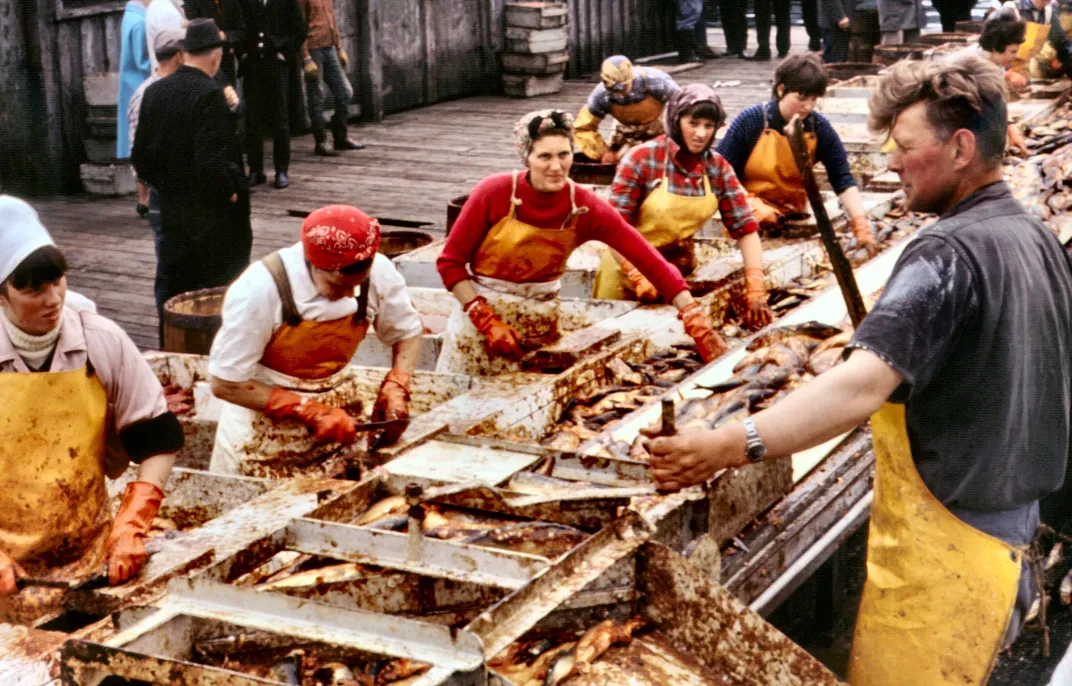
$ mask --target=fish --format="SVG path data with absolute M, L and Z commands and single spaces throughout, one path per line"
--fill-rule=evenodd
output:
M 811 343 L 806 339 L 814 339 L 816 346 L 821 341 L 840 333 L 842 329 L 814 321 L 786 326 L 782 326 L 763 331 L 753 338 L 746 347 L 746 351 L 752 352 L 792 337 L 803 337 L 801 341 L 807 344 Z
M 510 479 L 507 486 L 509 490 L 530 495 L 559 494 L 573 490 L 581 490 L 595 488 L 598 486 L 585 482 L 579 481 L 569 481 L 547 476 L 538 475 L 528 472 L 519 472 Z
M 556 559 L 586 540 L 588 535 L 581 531 L 565 525 L 547 522 L 536 521 L 534 522 L 519 522 L 475 535 L 465 540 L 468 544 L 483 547 L 495 548 L 536 555 L 550 559 Z
M 319 685 L 328 686 L 362 686 L 353 671 L 347 665 L 337 662 L 330 662 L 319 667 L 313 672 L 312 677 L 315 682 Z
M 492 663 L 493 668 L 509 678 L 517 686 L 543 686 L 546 682 L 550 667 L 562 652 L 568 652 L 575 646 L 575 642 L 567 642 L 557 647 L 546 650 L 530 663 Z
M 393 684 L 405 679 L 415 676 L 423 674 L 429 670 L 431 665 L 422 662 L 400 658 L 389 660 L 377 675 L 377 685 L 382 684 Z
M 586 674 L 590 670 L 591 664 L 606 652 L 612 645 L 631 642 L 633 633 L 647 624 L 646 620 L 638 616 L 623 623 L 607 620 L 591 628 L 579 639 L 573 652 L 576 658 L 574 668 L 579 674 Z
M 555 686 L 571 676 L 572 676 L 576 668 L 576 656 L 574 651 L 566 650 L 560 650 L 552 659 L 549 665 L 546 677 L 544 679 L 543 686 Z
M 634 386 L 643 385 L 646 381 L 644 375 L 636 371 L 621 359 L 617 358 L 613 358 L 607 362 L 606 368 L 617 382 Z
M 576 433 L 566 430 L 558 430 L 550 438 L 545 440 L 542 444 L 543 445 L 556 450 L 571 451 L 575 451 L 581 446 L 582 440 Z
M 278 580 L 272 580 L 259 584 L 255 588 L 260 591 L 317 587 L 324 584 L 330 584 L 356 580 L 365 577 L 368 571 L 366 567 L 357 563 L 341 563 L 297 572 Z
M 838 347 L 844 347 L 850 343 L 853 335 L 853 331 L 846 331 L 825 340 L 817 347 L 812 351 L 812 355 L 820 354 L 831 348 Z
M 385 517 L 393 515 L 403 511 L 407 508 L 406 498 L 401 495 L 393 495 L 376 502 L 353 523 L 358 526 L 365 526 Z
M 840 363 L 844 348 L 842 347 L 832 347 L 816 355 L 812 355 L 808 362 L 807 369 L 809 372 L 816 376 L 820 375 Z

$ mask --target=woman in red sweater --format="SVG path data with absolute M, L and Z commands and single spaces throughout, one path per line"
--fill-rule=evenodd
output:
M 559 281 L 572 250 L 589 240 L 603 241 L 631 262 L 679 312 L 687 333 L 694 339 L 705 362 L 720 356 L 726 347 L 679 273 L 608 203 L 570 181 L 567 175 L 573 159 L 572 116 L 556 109 L 527 114 L 515 126 L 516 147 L 528 171 L 499 174 L 484 179 L 474 188 L 451 232 L 436 265 L 444 284 L 463 306 L 452 313 L 436 371 L 495 373 L 517 369 L 516 362 L 528 352 L 558 340 Z

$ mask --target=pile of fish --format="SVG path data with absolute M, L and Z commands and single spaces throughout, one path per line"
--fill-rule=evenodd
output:
M 1072 189 L 1065 180 L 1072 178 L 1072 107 L 1066 102 L 1041 121 L 1025 125 L 1025 138 L 1030 154 L 1026 159 L 1007 158 L 1006 177 L 1015 197 L 1035 216 L 1044 222 L 1052 230 L 1060 236 L 1061 221 L 1066 220 L 1072 208 Z
M 594 437 L 608 424 L 619 419 L 641 407 L 654 397 L 660 395 L 703 366 L 703 361 L 690 344 L 657 353 L 643 362 L 629 363 L 617 358 L 612 359 L 607 363 L 608 383 L 584 395 L 571 398 L 563 410 L 560 421 L 550 436 L 541 441 L 542 445 L 559 450 L 574 451 L 584 442 Z
M 753 339 L 746 349 L 749 353 L 734 367 L 734 376 L 715 386 L 705 387 L 710 393 L 707 397 L 689 399 L 678 408 L 675 414 L 676 429 L 680 431 L 714 428 L 722 424 L 766 409 L 801 385 L 838 364 L 852 334 L 848 327 L 841 328 L 814 322 L 770 329 Z M 602 447 L 596 455 L 638 460 L 650 459 L 646 439 L 639 435 L 632 444 L 622 441 L 612 441 Z
M 647 622 L 642 618 L 636 617 L 624 622 L 606 620 L 589 629 L 579 636 L 557 636 L 549 638 L 517 641 L 489 662 L 489 667 L 512 682 L 516 686 L 555 686 L 574 676 L 588 674 L 594 664 L 614 645 L 628 644 L 632 641 L 634 633 L 646 626 Z
M 194 645 L 195 660 L 199 663 L 298 686 L 404 686 L 415 683 L 431 666 L 425 663 L 404 659 L 379 659 L 353 650 L 306 642 L 263 632 L 249 633 L 204 640 Z

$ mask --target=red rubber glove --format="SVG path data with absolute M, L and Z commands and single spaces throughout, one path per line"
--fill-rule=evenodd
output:
M 25 571 L 11 558 L 7 554 L 0 551 L 0 597 L 10 596 L 18 592 L 17 579 L 25 575 Z
M 724 341 L 714 330 L 710 320 L 704 313 L 699 302 L 693 301 L 681 309 L 678 316 L 683 322 L 686 333 L 694 339 L 698 351 L 705 362 L 710 362 L 725 353 L 728 347 Z
M 160 508 L 164 494 L 156 485 L 145 481 L 135 481 L 128 484 L 115 520 L 105 545 L 108 552 L 108 566 L 109 584 L 114 585 L 121 584 L 139 573 L 145 564 L 148 556 L 145 549 L 145 542 L 152 523 Z
M 1018 92 L 1026 88 L 1029 83 L 1028 79 L 1023 75 L 1013 70 L 1007 70 L 1005 73 L 1005 79 L 1007 87 L 1014 92 Z
M 346 444 L 352 443 L 356 438 L 355 422 L 345 411 L 322 404 L 281 388 L 273 388 L 263 412 L 272 420 L 293 419 L 301 421 L 313 432 L 317 443 L 336 442 Z
M 409 390 L 411 375 L 407 372 L 392 368 L 385 377 L 381 385 L 371 416 L 371 421 L 375 422 L 409 418 L 408 406 L 410 397 Z M 397 442 L 408 426 L 408 422 L 391 428 L 385 429 L 375 441 L 381 445 L 390 445 Z M 374 440 L 370 434 L 370 446 Z
M 774 317 L 769 305 L 769 295 L 765 285 L 765 274 L 762 268 L 745 268 L 744 273 L 746 310 L 741 318 L 746 329 L 757 330 L 771 323 Z
M 660 301 L 659 293 L 651 283 L 632 263 L 627 260 L 623 260 L 621 264 L 622 271 L 632 285 L 635 293 L 639 301 L 643 303 L 656 303 Z
M 878 251 L 878 247 L 876 243 L 875 237 L 871 229 L 870 222 L 866 215 L 859 215 L 851 219 L 851 230 L 857 240 L 857 247 L 866 249 L 869 255 L 873 257 Z
M 522 349 L 520 336 L 515 329 L 501 320 L 490 307 L 483 296 L 478 296 L 463 308 L 476 328 L 484 335 L 487 349 L 490 357 L 506 357 L 516 361 L 521 359 L 525 354 Z

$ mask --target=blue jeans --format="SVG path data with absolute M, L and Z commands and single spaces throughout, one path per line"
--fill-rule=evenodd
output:
M 334 113 L 331 122 L 334 141 L 341 142 L 347 138 L 347 126 L 348 108 L 353 95 L 353 89 L 339 61 L 336 48 L 331 47 L 309 49 L 309 53 L 319 70 L 320 78 L 315 82 L 307 82 L 307 105 L 315 140 L 322 144 L 326 139 L 323 111 L 323 102 L 322 81 L 326 83 L 332 94 L 335 105 Z
M 692 31 L 702 19 L 703 9 L 703 0 L 677 0 L 677 8 L 676 31 Z

